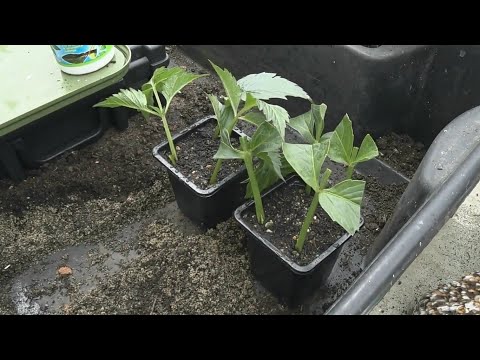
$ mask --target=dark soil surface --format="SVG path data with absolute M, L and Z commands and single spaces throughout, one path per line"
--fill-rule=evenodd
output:
M 320 206 L 318 207 L 306 238 L 302 252 L 298 253 L 294 247 L 307 212 L 313 197 L 313 192 L 308 196 L 306 192 L 304 183 L 300 181 L 296 181 L 282 186 L 276 191 L 271 193 L 264 198 L 264 210 L 267 217 L 264 226 L 257 223 L 254 206 L 245 212 L 244 218 L 261 236 L 269 241 L 285 254 L 286 256 L 300 265 L 306 265 L 310 263 L 320 254 L 327 249 L 346 232 L 339 225 L 331 221 L 328 216 Z
M 219 138 L 213 138 L 216 122 L 213 120 L 206 123 L 175 142 L 178 158 L 175 167 L 179 172 L 198 187 L 204 189 L 211 187 L 209 182 L 216 164 L 216 160 L 213 157 L 219 148 L 220 142 Z M 222 162 L 222 166 L 216 181 L 220 181 L 232 174 L 236 173 L 242 168 L 243 164 L 241 160 L 227 160 Z M 237 137 L 232 137 L 231 142 L 235 148 L 239 148 L 239 141 Z M 170 152 L 169 150 L 164 153 L 164 158 L 168 159 Z
M 112 128 L 95 144 L 66 153 L 37 170 L 29 170 L 27 180 L 17 184 L 0 178 L 0 314 L 225 314 L 282 314 L 291 312 L 280 305 L 254 281 L 250 271 L 244 233 L 232 219 L 205 233 L 184 218 L 176 206 L 166 171 L 152 155 L 152 148 L 165 140 L 163 128 L 158 118 L 145 121 L 141 115 L 131 118 L 128 130 L 120 132 Z M 342 253 L 338 266 L 345 271 L 329 292 L 332 300 L 353 281 L 352 264 L 357 264 L 386 221 L 405 186 L 386 186 L 368 178 L 363 211 L 366 224 L 349 242 L 348 248 Z M 194 85 L 187 86 L 172 103 L 168 119 L 173 134 L 212 113 L 206 93 L 220 94 L 221 85 L 211 76 L 196 81 Z M 182 54 L 174 45 L 167 48 L 173 63 L 194 72 L 202 73 L 206 71 Z M 327 303 L 317 302 L 300 310 L 296 313 L 321 313 Z M 386 161 L 395 166 L 403 161 L 404 154 L 392 153 Z M 62 278 L 57 270 L 64 266 L 71 268 L 73 273 Z M 388 137 L 386 148 L 391 148 L 398 143 L 388 144 Z
M 380 156 L 379 158 L 389 164 L 398 171 L 407 177 L 411 179 L 428 149 L 421 143 L 416 142 L 407 135 L 399 135 L 395 133 L 392 133 L 379 138 L 376 142 L 379 150 Z

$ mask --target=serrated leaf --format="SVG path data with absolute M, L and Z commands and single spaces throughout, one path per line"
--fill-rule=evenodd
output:
M 259 126 L 266 121 L 266 118 L 264 114 L 260 112 L 256 111 L 252 111 L 240 117 L 240 119 L 248 122 L 258 127 Z
M 242 152 L 238 150 L 233 147 L 230 140 L 230 136 L 227 130 L 223 129 L 221 132 L 221 142 L 219 148 L 217 152 L 214 156 L 213 158 L 216 159 L 243 159 L 243 152 Z
M 259 126 L 248 143 L 248 148 L 252 155 L 256 156 L 261 153 L 273 152 L 277 150 L 281 147 L 283 141 L 277 129 L 271 124 L 265 121 L 263 124 Z
M 330 159 L 336 162 L 341 163 L 345 165 L 350 165 L 352 162 L 353 139 L 354 141 L 352 123 L 347 114 L 344 117 L 333 133 L 330 142 L 330 148 L 329 155 Z
M 181 68 L 177 67 L 166 68 L 164 67 L 160 67 L 155 70 L 153 75 L 149 82 L 150 86 L 155 86 L 155 89 L 160 93 L 163 89 L 163 85 L 166 80 L 176 74 L 181 74 L 179 73 L 186 71 Z
M 137 110 L 141 112 L 144 111 L 151 111 L 148 106 L 147 99 L 145 95 L 142 91 L 130 88 L 129 90 L 124 89 L 120 90 L 120 92 L 111 96 L 103 101 L 98 103 L 93 106 L 96 107 L 103 107 L 110 108 L 125 107 Z
M 341 226 L 352 236 L 359 228 L 360 224 L 360 209 L 365 187 L 365 181 L 357 180 L 345 180 L 331 188 L 321 191 L 319 198 L 319 202 L 321 206 L 327 213 L 333 221 L 337 222 Z
M 356 163 L 364 162 L 372 159 L 378 156 L 379 154 L 378 149 L 373 139 L 370 134 L 367 134 L 363 140 L 354 161 Z
M 237 82 L 233 75 L 226 69 L 223 70 L 212 62 L 210 61 L 212 66 L 219 77 L 224 87 L 226 94 L 230 101 L 235 115 L 236 116 L 241 98 L 242 94 L 242 90 L 237 83 Z
M 238 81 L 238 84 L 243 91 L 251 92 L 256 99 L 261 100 L 266 100 L 274 98 L 281 99 L 288 99 L 285 97 L 289 96 L 302 98 L 310 100 L 309 95 L 299 86 L 293 82 L 276 75 L 275 73 L 264 73 L 252 74 L 246 76 Z
M 152 88 L 152 85 L 149 83 L 147 83 L 143 85 L 141 89 L 142 91 L 145 95 L 147 101 L 147 105 L 150 107 L 153 107 L 154 103 L 154 96 Z M 149 113 L 145 111 L 141 111 L 142 114 L 147 121 L 149 117 Z
M 287 111 L 283 108 L 277 105 L 272 105 L 258 99 L 257 103 L 259 110 L 264 113 L 267 121 L 272 123 L 279 132 L 283 140 L 285 136 L 285 131 L 286 125 L 289 121 L 289 115 Z
M 170 103 L 174 96 L 190 83 L 195 80 L 202 77 L 207 76 L 206 74 L 200 75 L 189 73 L 182 69 L 180 71 L 176 72 L 171 75 L 166 79 L 164 80 L 161 92 L 165 98 L 167 102 L 167 104 Z
M 283 143 L 283 153 L 285 158 L 295 171 L 303 180 L 308 185 L 315 190 L 319 188 L 320 171 L 328 152 L 329 146 L 329 142 L 322 142 L 324 143 L 308 144 L 295 144 Z

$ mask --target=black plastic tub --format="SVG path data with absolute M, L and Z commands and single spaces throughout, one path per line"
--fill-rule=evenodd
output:
M 244 213 L 250 208 L 255 207 L 253 199 L 239 207 L 234 214 L 236 220 L 247 232 L 247 245 L 251 270 L 257 280 L 281 301 L 290 307 L 294 307 L 301 304 L 325 284 L 333 269 L 343 246 L 352 236 L 346 233 L 336 240 L 327 250 L 320 254 L 309 264 L 302 266 L 291 259 L 268 240 L 261 235 L 244 220 Z M 281 182 L 263 194 L 261 198 L 266 198 L 269 194 L 273 194 L 281 188 L 287 186 L 306 186 L 298 176 L 294 175 L 288 178 L 285 183 Z M 363 218 L 360 225 L 363 226 Z
M 171 185 L 179 208 L 187 217 L 197 224 L 203 227 L 210 228 L 232 216 L 233 211 L 243 202 L 246 190 L 246 186 L 243 182 L 247 179 L 247 172 L 245 167 L 242 167 L 240 171 L 233 173 L 207 189 L 202 189 L 190 181 L 171 164 L 169 159 L 162 154 L 168 149 L 168 140 L 153 148 L 153 156 L 167 169 Z M 198 121 L 189 127 L 173 136 L 174 143 L 200 127 L 204 126 L 209 122 L 217 122 L 213 116 L 208 116 Z M 234 129 L 232 136 L 239 137 L 244 135 L 240 130 Z
M 453 214 L 480 178 L 480 160 L 478 156 L 480 136 L 480 45 L 381 45 L 377 47 L 363 45 L 185 45 L 181 47 L 196 61 L 209 67 L 207 59 L 228 69 L 238 78 L 250 73 L 273 72 L 297 83 L 317 102 L 324 102 L 329 106 L 325 121 L 325 131 L 331 131 L 346 112 L 352 118 L 356 140 L 369 133 L 375 138 L 394 132 L 404 134 L 430 147 L 390 218 L 377 237 L 366 256 L 362 256 L 362 273 L 344 281 L 350 289 L 335 296 L 336 303 L 326 312 L 332 314 L 366 314 L 383 296 Z M 293 100 L 284 105 L 292 117 L 305 111 L 303 103 Z M 324 305 L 321 313 L 328 309 L 329 304 Z

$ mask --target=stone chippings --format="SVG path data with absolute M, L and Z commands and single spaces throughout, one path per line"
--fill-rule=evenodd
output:
M 446 285 L 442 285 L 432 292 L 421 299 L 417 308 L 414 312 L 415 315 L 480 315 L 480 272 L 476 272 L 469 275 L 465 276 L 459 281 L 454 281 Z

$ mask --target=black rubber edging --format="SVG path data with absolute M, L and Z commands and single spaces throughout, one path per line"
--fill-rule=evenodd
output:
M 453 215 L 464 200 L 474 188 L 480 179 L 480 143 L 475 148 L 457 169 L 430 197 L 418 210 L 377 256 L 373 261 L 360 275 L 349 288 L 327 311 L 324 315 L 354 315 L 367 314 L 383 297 L 413 261 L 426 247 L 443 226 Z

